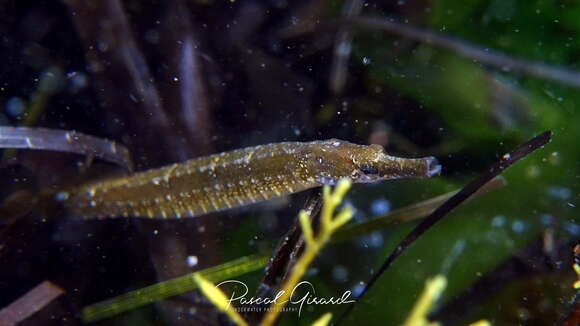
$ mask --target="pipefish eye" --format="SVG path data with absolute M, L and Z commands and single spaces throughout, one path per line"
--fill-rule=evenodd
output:
M 376 166 L 368 165 L 365 164 L 360 167 L 359 170 L 366 175 L 375 175 L 379 173 L 378 169 Z

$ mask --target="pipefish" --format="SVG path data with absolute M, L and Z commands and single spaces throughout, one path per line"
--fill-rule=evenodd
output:
M 115 217 L 122 216 L 173 218 L 192 217 L 255 203 L 325 185 L 332 185 L 342 178 L 349 178 L 355 183 L 365 183 L 398 178 L 429 177 L 439 174 L 442 168 L 434 157 L 411 159 L 388 156 L 381 145 L 359 145 L 336 139 L 326 141 L 273 143 L 216 154 L 126 176 L 90 183 L 59 192 L 55 196 L 71 215 L 87 218 Z

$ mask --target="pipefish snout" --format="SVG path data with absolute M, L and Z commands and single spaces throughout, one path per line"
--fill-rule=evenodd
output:
M 95 182 L 57 193 L 56 197 L 72 215 L 88 218 L 125 216 L 173 218 L 192 217 L 267 200 L 277 197 L 291 194 L 327 184 L 334 184 L 342 178 L 349 178 L 355 183 L 362 183 L 401 178 L 420 178 L 431 177 L 440 173 L 441 167 L 434 157 L 410 159 L 388 156 L 380 145 L 365 146 L 335 139 L 325 141 L 276 143 L 241 149 L 217 154 L 138 173 L 130 176 Z

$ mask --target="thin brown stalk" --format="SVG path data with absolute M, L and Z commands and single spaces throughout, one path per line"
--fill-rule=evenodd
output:
M 398 22 L 392 19 L 379 18 L 373 17 L 360 17 L 341 21 L 340 27 L 345 23 L 364 28 L 377 29 L 407 38 L 449 50 L 455 53 L 480 63 L 498 68 L 503 71 L 519 73 L 557 82 L 570 86 L 576 87 L 580 87 L 580 71 L 566 67 L 548 64 L 538 61 L 534 61 L 514 56 L 489 48 L 473 44 L 455 37 L 441 33 Z
M 61 295 L 64 294 L 64 290 L 49 281 L 44 281 L 22 296 L 11 303 L 7 306 L 0 310 L 0 325 L 5 326 L 12 326 L 20 323 L 28 318 L 35 313 L 41 310 Z
M 73 131 L 56 129 L 19 127 L 10 127 L 4 126 L 0 128 L 0 148 L 12 148 L 25 149 L 44 150 L 74 153 L 87 156 L 89 158 L 97 158 L 117 164 L 129 171 L 133 171 L 133 166 L 129 150 L 123 145 L 113 141 L 84 134 Z

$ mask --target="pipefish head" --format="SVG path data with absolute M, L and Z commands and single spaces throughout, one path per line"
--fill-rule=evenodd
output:
M 441 167 L 436 158 L 432 157 L 416 158 L 402 158 L 391 156 L 386 154 L 383 147 L 375 144 L 367 146 L 363 145 L 359 145 L 348 142 L 335 139 L 331 139 L 326 141 L 322 141 L 316 151 L 315 156 L 319 172 L 317 177 L 321 183 L 328 184 L 334 184 L 341 178 L 349 178 L 355 183 L 367 183 L 390 179 L 409 178 L 426 178 L 439 175 L 441 171 Z

